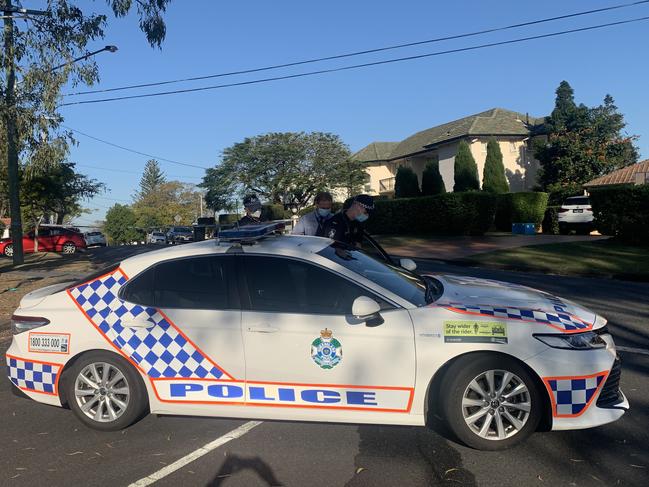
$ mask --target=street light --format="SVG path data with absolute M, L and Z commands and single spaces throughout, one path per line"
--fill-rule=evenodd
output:
M 109 45 L 98 50 L 91 52 L 67 62 L 52 68 L 50 72 L 52 72 L 66 66 L 88 58 L 105 51 L 112 53 L 115 53 L 118 49 L 118 47 L 113 45 Z

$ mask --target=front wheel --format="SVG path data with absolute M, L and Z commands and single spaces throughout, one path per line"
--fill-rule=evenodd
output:
M 75 362 L 67 374 L 64 385 L 66 397 L 70 407 L 77 417 L 85 424 L 94 429 L 105 431 L 114 431 L 123 429 L 140 419 L 148 408 L 148 402 L 145 388 L 138 374 L 132 366 L 122 358 L 109 352 L 98 351 L 88 353 Z
M 503 450 L 523 441 L 535 431 L 541 418 L 544 405 L 536 383 L 528 371 L 519 363 L 513 359 L 501 355 L 487 354 L 471 354 L 460 359 L 450 366 L 444 377 L 441 388 L 442 409 L 450 428 L 459 439 L 470 447 L 482 450 Z

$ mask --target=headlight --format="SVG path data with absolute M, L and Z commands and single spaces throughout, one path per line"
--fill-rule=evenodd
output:
M 21 316 L 13 315 L 11 318 L 11 328 L 14 335 L 46 325 L 51 322 L 45 318 L 41 317 Z
M 534 334 L 533 336 L 550 347 L 562 349 L 581 350 L 601 349 L 606 347 L 606 342 L 595 332 L 589 331 L 589 332 L 570 334 Z

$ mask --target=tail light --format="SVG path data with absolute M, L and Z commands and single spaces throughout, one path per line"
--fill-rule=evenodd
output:
M 565 208 L 561 208 L 557 211 L 560 213 L 564 213 L 570 211 L 570 210 Z
M 587 211 L 592 211 L 592 207 L 588 207 L 584 209 Z
M 30 330 L 40 327 L 45 326 L 51 322 L 47 319 L 42 317 L 22 316 L 13 315 L 11 318 L 11 328 L 14 335 Z

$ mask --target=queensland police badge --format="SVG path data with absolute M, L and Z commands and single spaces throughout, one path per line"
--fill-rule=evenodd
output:
M 342 358 L 342 347 L 340 342 L 333 337 L 333 332 L 326 328 L 321 331 L 321 336 L 313 341 L 311 345 L 311 356 L 314 362 L 323 369 L 331 369 L 341 362 Z

